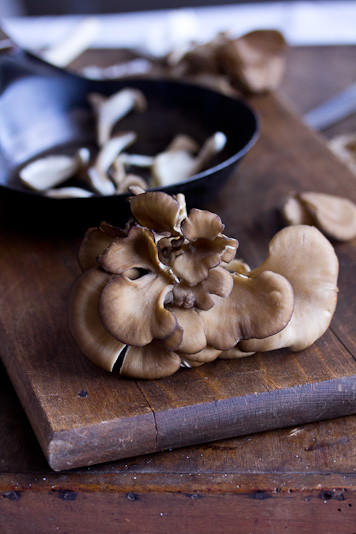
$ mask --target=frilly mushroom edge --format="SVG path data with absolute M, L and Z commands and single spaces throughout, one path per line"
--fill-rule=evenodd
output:
M 309 344 L 325 331 L 331 319 L 336 303 L 337 259 L 329 242 L 314 228 L 302 226 L 285 228 L 271 241 L 269 258 L 253 271 L 240 260 L 234 259 L 239 242 L 222 234 L 224 226 L 217 214 L 192 208 L 187 214 L 184 195 L 171 196 L 161 192 L 145 192 L 135 187 L 130 202 L 133 217 L 123 230 L 106 223 L 87 231 L 79 250 L 78 258 L 82 272 L 73 284 L 69 301 L 69 324 L 71 332 L 80 350 L 93 364 L 110 371 L 120 359 L 120 373 L 130 378 L 155 379 L 171 375 L 181 367 L 196 367 L 219 358 L 236 358 L 282 346 L 302 347 L 303 343 L 295 339 L 296 325 L 306 312 L 312 315 L 316 328 L 306 337 Z M 320 322 L 314 308 L 307 300 L 308 294 L 322 315 Z M 329 266 L 323 267 L 326 260 Z

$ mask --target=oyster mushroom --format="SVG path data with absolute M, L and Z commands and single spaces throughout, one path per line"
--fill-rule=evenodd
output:
M 97 139 L 99 146 L 103 146 L 110 139 L 113 128 L 117 122 L 121 120 L 125 116 L 134 109 L 141 112 L 145 111 L 147 106 L 147 102 L 145 97 L 141 91 L 133 88 L 126 88 L 108 97 L 95 93 L 91 93 L 88 98 L 97 116 Z
M 274 236 L 270 243 L 268 257 L 261 265 L 249 273 L 249 279 L 256 279 L 265 272 L 270 271 L 281 274 L 289 281 L 293 288 L 295 302 L 293 314 L 287 326 L 278 333 L 264 339 L 252 339 L 240 342 L 237 347 L 244 352 L 268 351 L 288 347 L 295 351 L 302 350 L 309 346 L 322 336 L 329 326 L 337 304 L 337 296 L 338 260 L 331 244 L 316 227 L 302 225 L 297 225 L 284 228 Z
M 330 238 L 340 241 L 348 241 L 356 238 L 356 205 L 348 199 L 333 195 L 308 191 L 290 195 L 283 206 L 283 215 L 288 224 L 307 224 L 314 225 Z
M 158 186 L 165 186 L 181 182 L 185 180 L 206 168 L 212 160 L 216 154 L 222 151 L 226 143 L 226 136 L 221 132 L 217 132 L 206 140 L 196 156 L 193 152 L 193 145 L 186 145 L 182 143 L 174 143 L 163 152 L 156 156 L 152 167 L 153 185 Z
M 43 192 L 53 188 L 72 177 L 87 166 L 90 158 L 90 151 L 86 148 L 81 148 L 72 156 L 63 154 L 49 155 L 31 162 L 21 169 L 19 176 L 22 182 L 27 186 L 36 191 Z

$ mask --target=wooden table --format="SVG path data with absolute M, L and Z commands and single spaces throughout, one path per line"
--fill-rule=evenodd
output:
M 5 534 L 24 532 L 28 534 L 51 533 L 164 533 L 169 532 L 196 533 L 264 533 L 301 532 L 353 534 L 356 530 L 356 415 L 178 449 L 57 473 L 50 469 L 4 369 L 0 369 L 0 531 Z M 253 99 L 253 103 L 262 114 L 272 113 L 291 120 L 299 138 L 304 136 L 304 128 L 296 117 L 356 80 L 356 47 L 291 49 L 285 80 L 278 95 Z M 336 133 L 356 129 L 356 115 L 319 135 L 306 135 L 313 149 L 321 156 L 325 154 L 324 141 Z M 241 176 L 248 176 L 252 151 L 243 162 L 238 172 L 212 206 L 219 210 L 230 193 L 245 192 Z M 227 226 L 234 224 L 232 219 L 227 219 Z M 343 172 L 335 160 L 336 168 Z

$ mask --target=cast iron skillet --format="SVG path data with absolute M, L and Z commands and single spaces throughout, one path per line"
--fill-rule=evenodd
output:
M 138 138 L 131 150 L 136 153 L 153 155 L 163 150 L 177 132 L 189 134 L 200 143 L 217 131 L 223 131 L 227 137 L 226 149 L 212 162 L 211 167 L 182 183 L 159 189 L 171 194 L 184 193 L 189 207 L 203 207 L 222 187 L 237 164 L 256 142 L 259 132 L 258 120 L 254 111 L 242 100 L 229 97 L 209 89 L 177 81 L 157 79 L 91 80 L 53 66 L 21 49 L 14 48 L 0 56 L 0 211 L 9 219 L 28 225 L 37 224 L 53 225 L 75 229 L 99 224 L 103 220 L 122 226 L 130 215 L 127 195 L 105 196 L 96 196 L 88 198 L 52 199 L 31 191 L 18 181 L 18 171 L 27 162 L 47 153 L 72 152 L 76 148 L 87 146 L 95 150 L 95 120 L 87 98 L 88 93 L 93 92 L 109 95 L 125 87 L 139 88 L 146 96 L 148 103 L 147 111 L 143 113 L 132 112 L 118 124 L 118 130 L 135 130 Z

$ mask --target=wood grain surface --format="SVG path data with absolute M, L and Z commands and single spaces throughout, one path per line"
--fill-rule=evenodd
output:
M 66 237 L 55 234 L 14 229 L 3 224 L 0 240 L 0 257 L 2 306 L 0 312 L 1 357 L 51 467 L 60 470 L 152 452 L 350 414 L 356 412 L 355 325 L 351 318 L 355 314 L 356 297 L 349 289 L 354 272 L 355 243 L 335 246 L 341 262 L 339 305 L 330 330 L 315 345 L 300 353 L 292 354 L 285 350 L 255 356 L 238 361 L 219 361 L 191 370 L 182 370 L 171 377 L 155 381 L 135 381 L 124 379 L 115 371 L 111 374 L 98 370 L 83 358 L 68 332 L 66 308 L 69 289 L 79 270 L 75 257 L 82 236 Z M 240 240 L 240 255 L 253 267 L 266 257 L 268 241 L 282 226 L 278 210 L 283 199 L 291 190 L 306 189 L 341 194 L 356 201 L 353 176 L 330 153 L 318 137 L 311 133 L 274 95 L 250 99 L 260 116 L 262 126 L 261 137 L 225 189 L 209 208 L 218 213 L 226 225 L 225 233 Z

